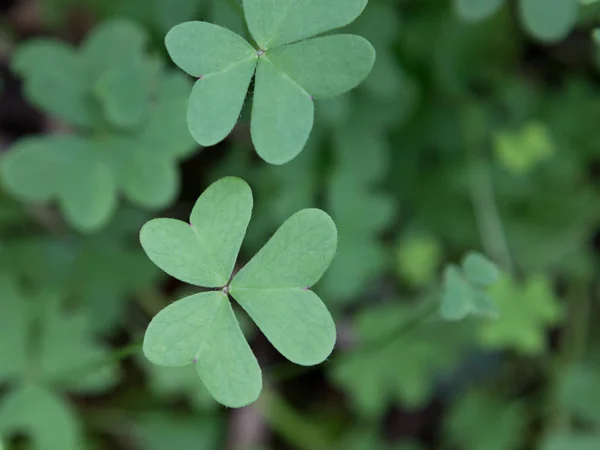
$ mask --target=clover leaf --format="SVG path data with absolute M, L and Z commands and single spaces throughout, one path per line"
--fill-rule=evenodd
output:
M 113 20 L 98 26 L 77 50 L 61 42 L 44 39 L 32 39 L 16 49 L 12 67 L 24 80 L 25 93 L 32 103 L 68 127 L 68 133 L 21 139 L 0 160 L 0 172 L 5 189 L 20 200 L 38 203 L 57 202 L 69 223 L 81 232 L 93 232 L 105 226 L 115 213 L 121 193 L 135 205 L 148 209 L 162 208 L 174 199 L 179 185 L 178 162 L 197 147 L 188 131 L 185 118 L 185 105 L 192 87 L 182 74 L 164 70 L 157 59 L 145 52 L 146 36 L 142 29 L 127 21 Z
M 500 273 L 497 267 L 484 256 L 478 253 L 470 253 L 465 257 L 461 269 L 455 265 L 448 266 L 445 271 L 442 300 L 440 312 L 443 318 L 447 320 L 461 320 L 471 315 L 497 318 L 498 311 L 492 299 L 486 290 L 498 281 Z
M 166 307 L 150 322 L 144 338 L 143 350 L 146 357 L 157 365 L 177 367 L 195 363 L 198 374 L 213 397 L 225 406 L 242 407 L 256 400 L 262 388 L 261 370 L 241 330 L 229 300 L 229 295 L 235 298 L 277 350 L 290 361 L 303 365 L 315 365 L 325 360 L 333 349 L 336 337 L 335 325 L 329 312 L 318 296 L 309 289 L 319 280 L 333 259 L 337 242 L 337 230 L 331 218 L 321 210 L 305 209 L 289 218 L 247 265 L 232 277 L 235 263 L 252 213 L 253 199 L 250 187 L 240 178 L 228 177 L 215 182 L 199 198 L 192 211 L 189 224 L 175 219 L 155 219 L 145 224 L 140 233 L 141 244 L 151 260 L 168 274 L 184 282 L 203 287 L 220 289 L 186 297 Z
M 188 114 L 188 125 L 193 136 L 200 145 L 209 146 L 222 141 L 233 129 L 243 106 L 251 80 L 255 76 L 251 125 L 252 139 L 258 154 L 270 164 L 283 164 L 290 161 L 304 148 L 313 126 L 314 114 L 313 98 L 333 97 L 352 89 L 362 82 L 370 72 L 375 60 L 375 51 L 368 41 L 358 36 L 348 35 L 313 36 L 348 24 L 358 17 L 366 6 L 367 0 L 332 0 L 325 2 L 318 0 L 244 0 L 243 5 L 248 27 L 259 48 L 254 47 L 240 36 L 227 29 L 205 22 L 186 22 L 174 27 L 166 36 L 166 47 L 173 61 L 188 74 L 198 78 L 189 101 Z

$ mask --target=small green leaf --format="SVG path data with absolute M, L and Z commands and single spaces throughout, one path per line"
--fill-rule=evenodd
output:
M 0 402 L 0 435 L 7 436 L 16 433 L 25 433 L 31 440 L 35 449 L 42 450 L 81 450 L 83 443 L 83 439 L 81 427 L 75 411 L 59 397 L 43 388 L 32 385 L 28 385 L 10 392 Z
M 546 347 L 546 330 L 547 326 L 559 324 L 563 317 L 563 310 L 552 290 L 552 286 L 546 278 L 538 276 L 529 279 L 525 285 L 521 286 L 509 278 L 501 278 L 499 282 L 493 285 L 489 292 L 499 310 L 499 316 L 497 320 L 480 324 L 479 337 L 480 342 L 484 347 L 493 349 L 504 348 L 513 348 L 527 354 L 534 354 L 542 352 Z
M 481 270 L 479 266 L 475 269 L 471 269 L 473 279 L 467 278 L 457 266 L 451 265 L 445 270 L 443 292 L 440 313 L 444 319 L 454 321 L 461 320 L 470 315 L 495 318 L 499 315 L 493 301 L 483 287 L 490 285 L 480 283 L 481 280 L 489 280 L 493 278 L 489 272 Z M 466 259 L 469 260 L 469 266 L 477 264 L 481 261 Z
M 360 36 L 348 35 L 334 35 L 311 39 L 297 43 L 274 48 L 266 53 L 270 61 L 278 68 L 286 73 L 312 96 L 320 98 L 340 95 L 352 89 L 362 82 L 372 70 L 375 59 L 375 51 L 369 42 Z
M 256 74 L 254 101 L 252 110 L 251 129 L 252 139 L 258 153 L 267 163 L 280 165 L 288 162 L 297 156 L 304 147 L 312 129 L 314 117 L 314 105 L 310 95 L 295 82 L 263 56 L 259 61 Z
M 25 78 L 25 92 L 29 100 L 38 107 L 57 117 L 68 124 L 85 127 L 89 127 L 91 123 L 87 94 L 88 85 L 83 68 L 75 51 L 63 43 L 38 39 L 33 39 L 18 47 L 12 59 L 12 66 L 15 71 Z
M 349 24 L 361 14 L 367 4 L 367 0 L 329 0 L 325 2 L 321 0 L 244 0 L 243 5 L 248 26 L 252 35 L 261 49 L 266 50 L 281 45 L 301 40 Z
M 444 276 L 444 292 L 442 300 L 441 315 L 447 320 L 462 320 L 468 315 L 471 309 L 470 303 L 471 299 L 471 291 L 468 285 L 463 278 L 459 268 L 455 266 L 451 266 L 446 269 Z
M 578 0 L 520 0 L 520 13 L 526 29 L 535 37 L 541 40 L 550 42 L 559 41 L 565 38 L 576 24 L 578 9 Z
M 147 223 L 141 230 L 140 237 L 143 248 L 154 263 L 168 274 L 185 282 L 205 287 L 224 287 L 229 279 L 250 219 L 253 203 L 251 190 L 243 180 L 231 177 L 220 180 L 212 185 L 201 195 L 193 209 L 189 224 L 173 219 L 155 219 Z
M 211 417 L 180 415 L 167 411 L 162 411 L 155 413 L 145 413 L 135 418 L 134 435 L 138 444 L 137 448 L 148 450 L 166 450 L 179 449 L 212 450 L 218 448 L 221 442 L 223 429 L 217 416 Z
M 153 363 L 166 366 L 182 366 L 195 363 L 200 377 L 213 397 L 222 404 L 232 407 L 242 407 L 256 400 L 262 388 L 261 372 L 257 362 L 240 329 L 226 294 L 214 291 L 191 296 L 178 301 L 164 309 L 152 320 L 145 334 L 143 346 L 144 354 Z
M 223 70 L 206 75 L 195 84 L 190 98 L 187 119 L 190 132 L 196 141 L 203 146 L 212 146 L 223 140 L 233 129 L 239 117 L 256 65 L 256 58 L 251 58 L 232 65 Z M 205 106 L 211 104 L 211 109 Z
M 170 30 L 165 39 L 167 49 L 174 63 L 189 74 L 196 77 L 204 77 L 208 75 L 230 70 L 233 66 L 252 59 L 256 60 L 258 57 L 255 49 L 240 36 L 225 28 L 206 22 L 193 21 L 180 24 Z
M 454 0 L 454 6 L 456 11 L 459 16 L 466 21 L 479 21 L 487 18 L 491 16 L 501 8 L 505 0 Z
M 425 286 L 434 279 L 437 268 L 442 256 L 442 250 L 438 241 L 431 236 L 424 234 L 419 234 L 402 240 L 397 246 L 396 257 L 398 273 L 413 286 Z
M 105 110 L 107 116 L 116 126 L 133 127 L 139 124 L 148 106 L 148 94 L 145 84 L 139 81 L 144 77 L 144 66 L 138 62 L 134 61 L 128 61 L 127 63 L 110 69 L 102 75 L 95 87 L 95 92 Z
M 467 255 L 463 262 L 463 268 L 466 278 L 470 283 L 484 287 L 489 286 L 497 282 L 500 277 L 500 271 L 496 265 L 483 255 L 479 253 L 472 252 Z

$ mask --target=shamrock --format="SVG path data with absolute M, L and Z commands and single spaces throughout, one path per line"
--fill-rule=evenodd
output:
M 186 22 L 174 27 L 166 36 L 166 47 L 175 64 L 189 74 L 198 78 L 190 97 L 188 111 L 188 124 L 193 137 L 204 146 L 214 145 L 223 140 L 232 130 L 240 114 L 251 81 L 255 73 L 251 126 L 252 140 L 259 155 L 270 164 L 283 164 L 293 159 L 304 147 L 313 126 L 314 112 L 313 98 L 323 98 L 336 96 L 354 88 L 367 77 L 375 61 L 375 51 L 368 41 L 356 35 L 313 36 L 348 24 L 358 17 L 366 6 L 367 0 L 244 0 L 243 6 L 249 31 L 257 44 L 257 48 L 230 30 L 205 22 Z
M 182 74 L 164 70 L 156 59 L 145 52 L 146 37 L 142 29 L 126 21 L 108 21 L 93 31 L 78 51 L 61 42 L 45 39 L 32 39 L 18 48 L 13 59 L 13 69 L 24 78 L 25 93 L 32 103 L 68 127 L 68 133 L 31 137 L 20 140 L 0 159 L 0 173 L 7 192 L 24 201 L 41 203 L 56 201 L 70 224 L 80 231 L 91 232 L 102 228 L 113 216 L 121 193 L 137 206 L 154 210 L 168 205 L 176 196 L 179 182 L 178 161 L 197 148 L 186 127 L 184 108 L 191 86 Z
M 499 279 L 500 273 L 496 265 L 480 254 L 472 252 L 466 256 L 460 268 L 453 264 L 447 267 L 444 274 L 443 294 L 440 312 L 443 318 L 447 320 L 461 320 L 471 315 L 490 317 L 498 317 L 498 311 L 492 299 L 485 289 L 495 284 Z
M 329 312 L 318 296 L 308 288 L 319 280 L 333 259 L 337 243 L 337 231 L 334 223 L 324 211 L 306 208 L 289 218 L 247 265 L 232 277 L 235 262 L 251 216 L 253 202 L 251 188 L 240 178 L 228 177 L 215 182 L 199 198 L 192 211 L 189 224 L 175 219 L 153 219 L 141 228 L 140 238 L 142 246 L 151 260 L 169 275 L 187 283 L 215 290 L 188 296 L 166 307 L 149 324 L 143 343 L 143 352 L 152 363 L 163 366 L 180 367 L 195 363 L 197 372 L 211 395 L 222 404 L 232 407 L 242 407 L 256 400 L 262 388 L 261 370 L 240 328 L 228 296 L 235 298 L 277 350 L 290 361 L 302 365 L 315 365 L 325 360 L 333 349 L 336 337 L 335 325 Z

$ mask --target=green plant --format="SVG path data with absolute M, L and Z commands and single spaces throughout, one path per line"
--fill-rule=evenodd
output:
M 69 127 L 67 133 L 28 138 L 19 141 L 0 160 L 0 172 L 5 189 L 20 199 L 35 203 L 57 201 L 70 225 L 83 232 L 94 232 L 105 226 L 113 216 L 121 193 L 133 203 L 143 208 L 158 209 L 172 202 L 179 188 L 178 161 L 194 150 L 195 146 L 186 129 L 184 114 L 185 103 L 190 87 L 185 79 L 163 68 L 157 59 L 145 53 L 146 40 L 144 31 L 134 24 L 121 20 L 104 23 L 85 41 L 79 53 L 61 42 L 49 40 L 32 40 L 18 49 L 13 61 L 14 70 L 24 77 L 26 94 L 33 103 Z
M 193 285 L 220 289 L 189 296 L 167 307 L 152 320 L 145 334 L 143 350 L 147 358 L 155 364 L 174 367 L 195 364 L 200 377 L 210 393 L 218 401 L 230 407 L 241 407 L 253 402 L 259 396 L 262 386 L 260 368 L 241 331 L 228 298 L 229 294 L 236 299 L 278 351 L 291 361 L 303 365 L 313 365 L 324 361 L 331 352 L 335 342 L 335 325 L 324 304 L 309 288 L 319 280 L 333 259 L 337 242 L 337 229 L 327 214 L 314 208 L 300 211 L 287 220 L 250 262 L 233 276 L 234 265 L 251 216 L 253 203 L 251 190 L 245 182 L 236 178 L 225 178 L 210 186 L 199 198 L 191 214 L 189 224 L 174 219 L 153 219 L 142 228 L 140 236 L 142 245 L 151 260 L 168 274 Z
M 345 25 L 353 21 L 364 9 L 367 0 L 333 1 L 325 3 L 313 0 L 303 2 L 263 0 L 245 0 L 244 10 L 248 27 L 256 43 L 257 49 L 231 31 L 206 22 L 187 22 L 174 27 L 166 36 L 166 46 L 173 61 L 188 74 L 198 78 L 191 94 L 188 111 L 188 122 L 192 135 L 201 145 L 210 146 L 222 141 L 231 131 L 238 119 L 251 81 L 255 73 L 251 129 L 252 139 L 258 154 L 270 164 L 283 164 L 293 159 L 305 145 L 313 125 L 314 104 L 312 99 L 337 96 L 355 87 L 369 74 L 375 59 L 375 51 L 365 39 L 351 35 L 338 35 L 310 38 L 316 35 Z

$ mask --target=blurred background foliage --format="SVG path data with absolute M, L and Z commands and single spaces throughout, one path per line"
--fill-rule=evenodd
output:
M 204 19 L 246 34 L 239 0 L 16 0 L 3 2 L 0 24 L 0 326 L 0 436 L 5 450 L 187 449 L 502 450 L 595 450 L 600 448 L 600 337 L 593 325 L 599 313 L 600 189 L 600 55 L 593 30 L 600 21 L 600 2 L 567 0 L 373 0 L 350 30 L 369 39 L 379 52 L 375 68 L 364 84 L 346 96 L 317 103 L 317 121 L 309 144 L 299 157 L 282 167 L 268 166 L 252 152 L 247 119 L 241 121 L 226 142 L 205 150 L 195 147 L 185 125 L 185 103 L 192 82 L 171 67 L 161 40 L 170 27 L 184 20 Z M 303 207 L 323 207 L 339 226 L 339 253 L 317 290 L 333 312 L 338 326 L 338 346 L 328 362 L 310 370 L 286 363 L 240 312 L 240 319 L 265 372 L 267 386 L 258 403 L 242 410 L 220 408 L 205 392 L 192 367 L 169 369 L 152 366 L 141 356 L 140 339 L 151 316 L 184 293 L 181 286 L 158 271 L 142 253 L 136 237 L 142 222 L 158 214 L 184 218 L 203 189 L 225 174 L 244 177 L 255 191 L 255 210 L 241 258 L 251 256 L 285 218 Z M 500 268 L 500 280 L 491 284 L 473 282 L 463 257 L 473 250 L 486 255 Z M 443 321 L 440 305 L 459 307 L 464 321 Z

